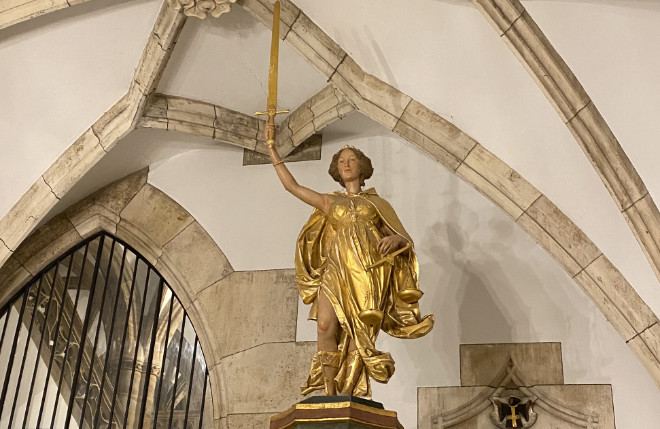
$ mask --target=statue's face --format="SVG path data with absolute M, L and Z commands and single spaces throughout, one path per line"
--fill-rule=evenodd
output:
M 357 157 L 353 151 L 349 149 L 344 149 L 340 154 L 337 161 L 339 165 L 337 165 L 340 176 L 345 183 L 358 179 L 359 179 L 360 173 L 359 161 Z

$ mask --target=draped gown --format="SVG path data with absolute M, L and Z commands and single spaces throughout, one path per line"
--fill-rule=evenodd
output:
M 371 397 L 370 378 L 385 384 L 394 372 L 394 362 L 390 354 L 376 349 L 375 342 L 380 329 L 395 337 L 411 339 L 423 336 L 432 329 L 434 321 L 433 314 L 421 318 L 417 301 L 409 304 L 400 298 L 399 291 L 417 289 L 418 266 L 412 242 L 391 206 L 371 188 L 358 194 L 336 193 L 327 215 L 316 209 L 303 227 L 298 239 L 296 253 L 296 278 L 300 295 L 306 304 L 312 304 L 310 319 L 316 320 L 318 308 L 318 293 L 324 293 L 332 305 L 339 321 L 338 343 L 341 354 L 339 372 L 336 378 L 338 390 L 344 391 L 347 381 L 347 354 L 350 340 L 354 339 L 363 363 L 361 373 L 353 389 L 353 396 Z M 376 248 L 386 230 L 385 226 L 408 240 L 411 245 L 409 249 L 387 262 L 382 262 L 383 257 Z M 325 387 L 320 359 L 317 353 L 312 362 L 309 378 L 301 390 L 303 394 Z M 363 310 L 379 310 L 385 313 L 381 325 L 365 324 L 358 316 Z

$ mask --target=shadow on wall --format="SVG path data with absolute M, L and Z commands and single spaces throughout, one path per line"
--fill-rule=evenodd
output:
M 456 354 L 458 344 L 481 343 L 498 343 L 536 341 L 561 341 L 576 324 L 588 325 L 589 321 L 581 315 L 579 304 L 571 302 L 562 288 L 552 289 L 556 284 L 564 282 L 553 275 L 552 270 L 538 265 L 539 255 L 532 254 L 539 250 L 535 243 L 522 243 L 513 221 L 504 215 L 476 211 L 473 204 L 462 204 L 458 179 L 450 180 L 439 196 L 447 202 L 437 222 L 430 225 L 420 247 L 426 258 L 432 261 L 421 267 L 423 289 L 429 292 L 432 311 L 436 313 L 437 326 L 443 333 L 436 339 L 443 342 L 443 347 L 433 349 L 440 350 L 449 347 L 448 354 Z M 584 336 L 582 341 L 590 339 Z
M 430 226 L 424 246 L 430 252 L 429 256 L 442 269 L 445 286 L 447 293 L 445 298 L 454 309 L 458 330 L 456 339 L 457 343 L 511 342 L 522 333 L 520 329 L 527 329 L 526 336 L 530 334 L 529 327 L 516 327 L 511 312 L 525 311 L 524 303 L 516 298 L 507 300 L 506 304 L 498 295 L 498 290 L 508 282 L 497 260 L 485 250 L 482 242 L 476 238 L 480 222 L 479 215 L 467 205 L 461 204 L 458 192 L 458 182 L 451 180 L 445 193 L 452 196 L 441 220 Z M 511 232 L 500 226 L 491 236 L 500 240 L 510 238 Z M 506 252 L 507 246 L 501 246 L 499 251 Z

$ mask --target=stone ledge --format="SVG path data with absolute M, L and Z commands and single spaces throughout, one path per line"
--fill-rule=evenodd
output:
M 459 344 L 461 386 L 488 386 L 497 377 L 498 373 L 511 357 L 516 364 L 516 369 L 526 375 L 525 382 L 530 386 L 541 384 L 564 384 L 561 343 L 557 342 L 539 342 L 535 343 L 523 343 L 475 344 Z
M 285 162 L 297 162 L 315 160 L 321 160 L 322 140 L 322 134 L 312 134 L 306 141 L 289 151 L 282 147 L 278 147 L 278 151 Z M 271 164 L 270 156 L 251 150 L 245 149 L 243 153 L 243 166 Z

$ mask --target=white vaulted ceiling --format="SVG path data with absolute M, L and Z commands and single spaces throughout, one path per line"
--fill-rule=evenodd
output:
M 66 149 L 99 117 L 126 93 L 160 5 L 160 0 L 115 2 L 101 0 L 54 13 L 4 29 L 0 31 L 0 139 L 3 155 L 0 159 L 3 185 L 0 190 L 0 212 L 4 215 L 57 158 Z
M 267 94 L 267 79 L 271 31 L 240 7 L 234 7 L 232 13 L 223 15 L 219 19 L 202 20 L 188 20 L 161 81 L 157 88 L 158 92 L 186 97 L 219 105 L 250 115 L 254 114 L 255 110 L 262 110 Z M 326 83 L 324 78 L 286 43 L 280 45 L 280 55 L 278 87 L 278 101 L 281 107 L 295 108 L 321 89 Z
M 660 314 L 660 285 L 640 246 L 598 174 L 563 121 L 512 51 L 473 4 L 466 0 L 425 0 L 408 3 L 394 0 L 335 1 L 297 0 L 296 4 L 364 70 L 430 108 L 480 143 L 537 188 L 576 224 L 614 264 L 656 315 Z M 0 28 L 0 218 L 10 212 L 13 206 L 72 143 L 127 92 L 162 2 L 158 0 L 94 0 Z M 614 133 L 656 203 L 660 198 L 660 146 L 656 141 L 660 131 L 660 86 L 656 82 L 660 67 L 657 43 L 660 38 L 660 2 L 638 0 L 579 1 L 531 0 L 522 3 L 579 80 Z M 188 19 L 155 91 L 210 103 L 249 115 L 265 107 L 270 30 L 238 4 L 218 19 Z M 158 167 L 176 158 L 188 163 L 193 150 L 213 150 L 219 173 L 205 164 L 206 177 L 231 182 L 240 158 L 239 149 L 214 140 L 138 128 L 120 141 L 43 218 L 47 219 L 84 196 L 120 177 L 146 166 Z M 327 78 L 303 58 L 288 42 L 280 46 L 279 105 L 293 110 L 327 85 Z M 356 120 L 334 123 L 330 133 L 344 138 L 359 134 Z M 211 219 L 212 203 L 197 209 Z M 12 11 L 0 5 L 0 23 Z M 227 199 L 237 205 L 242 199 L 236 195 Z M 243 269 L 260 269 L 258 264 Z

